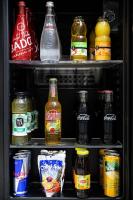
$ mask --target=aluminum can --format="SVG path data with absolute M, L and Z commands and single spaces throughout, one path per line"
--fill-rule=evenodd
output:
M 104 195 L 108 196 L 109 197 L 115 197 L 119 196 L 120 179 L 120 155 L 117 153 L 111 152 L 107 152 L 104 157 Z
M 28 179 L 28 157 L 25 155 L 16 155 L 13 157 L 14 169 L 14 175 L 13 179 L 14 195 L 17 196 L 23 196 L 27 193 Z
M 24 154 L 28 156 L 29 170 L 30 172 L 31 166 L 31 151 L 29 150 L 19 150 L 19 153 Z

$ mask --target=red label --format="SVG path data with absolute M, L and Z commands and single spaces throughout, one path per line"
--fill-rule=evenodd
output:
M 12 39 L 11 48 L 11 58 L 14 60 L 31 60 L 32 54 L 31 56 L 32 52 L 33 44 L 31 39 L 31 35 L 26 22 L 26 16 L 21 14 L 22 15 L 18 15 L 18 16 L 14 30 Z

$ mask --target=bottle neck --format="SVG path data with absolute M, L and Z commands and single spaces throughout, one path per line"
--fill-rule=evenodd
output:
M 47 8 L 46 16 L 54 16 L 54 8 L 50 6 L 48 7 Z
M 26 14 L 25 7 L 26 6 L 19 6 L 19 10 L 18 14 L 21 15 L 25 15 Z
M 49 88 L 49 94 L 48 101 L 58 101 L 58 95 L 57 88 L 57 84 L 55 83 L 50 83 Z

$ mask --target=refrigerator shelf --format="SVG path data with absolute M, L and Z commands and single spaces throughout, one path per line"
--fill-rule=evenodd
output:
M 65 59 L 55 63 L 47 63 L 37 60 L 28 61 L 14 60 L 10 60 L 9 63 L 18 67 L 18 68 L 39 69 L 39 68 L 42 69 L 64 69 L 65 67 L 66 71 L 68 69 L 87 69 L 92 67 L 95 68 L 106 68 L 113 67 L 120 64 L 123 64 L 123 60 L 113 60 L 101 61 L 97 61 L 89 60 L 81 62 L 76 62 L 66 59 Z
M 57 196 L 51 197 L 46 197 L 42 190 L 40 183 L 34 182 L 35 183 L 31 183 L 29 187 L 29 194 L 28 192 L 27 196 L 21 197 L 10 196 L 10 199 L 13 200 L 42 200 L 46 199 L 59 200 L 73 200 L 80 199 L 76 197 L 76 193 L 72 183 L 69 182 L 65 183 L 64 184 L 63 190 L 62 194 Z M 89 197 L 86 199 L 93 200 L 118 200 L 123 199 L 122 196 L 117 197 L 113 198 L 105 196 L 103 194 L 102 190 L 101 190 L 99 185 L 95 183 L 92 183 L 92 188 L 91 186 Z
M 61 143 L 57 145 L 45 145 L 45 141 L 44 138 L 32 138 L 30 143 L 25 145 L 12 145 L 11 143 L 10 148 L 13 149 L 28 148 L 30 149 L 35 148 L 39 149 L 43 148 L 52 149 L 50 148 L 61 149 L 72 149 L 78 147 L 94 149 L 99 148 L 97 149 L 104 148 L 116 148 L 120 149 L 124 147 L 123 146 L 120 141 L 118 141 L 114 144 L 105 144 L 98 138 L 96 138 L 92 139 L 90 143 L 86 145 L 80 145 L 76 143 L 76 138 L 62 138 Z

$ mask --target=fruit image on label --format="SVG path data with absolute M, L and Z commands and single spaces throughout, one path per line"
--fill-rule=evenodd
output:
M 72 42 L 71 45 L 71 56 L 77 55 L 86 56 L 87 56 L 87 42 Z
M 57 133 L 61 132 L 61 113 L 59 113 L 55 110 L 53 109 L 46 113 L 45 118 L 46 118 L 45 122 L 46 130 L 48 133 L 49 134 L 59 134 Z

